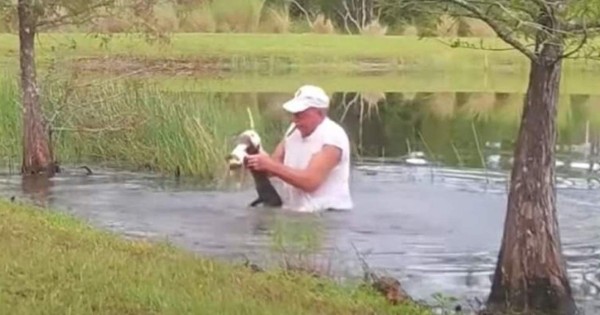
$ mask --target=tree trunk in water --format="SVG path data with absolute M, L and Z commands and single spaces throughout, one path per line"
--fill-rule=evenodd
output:
M 23 157 L 21 171 L 24 174 L 33 174 L 44 173 L 53 174 L 55 170 L 48 133 L 40 105 L 36 77 L 34 45 L 34 41 L 36 29 L 36 20 L 31 0 L 19 0 L 18 4 L 20 56 L 22 101 L 23 137 Z
M 567 275 L 565 263 L 562 254 L 555 199 L 555 154 L 556 132 L 555 122 L 561 73 L 561 60 L 557 58 L 562 52 L 560 45 L 545 44 L 537 60 L 531 63 L 529 82 L 514 159 L 503 237 L 490 295 L 487 304 L 488 312 L 523 312 L 527 314 L 542 312 L 546 314 L 574 314 L 576 309 Z

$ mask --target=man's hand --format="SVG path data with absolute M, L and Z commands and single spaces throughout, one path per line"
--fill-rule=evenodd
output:
M 270 156 L 263 152 L 252 155 L 248 155 L 246 158 L 246 165 L 249 169 L 259 171 L 263 171 L 270 172 L 273 168 L 273 164 L 276 163 Z

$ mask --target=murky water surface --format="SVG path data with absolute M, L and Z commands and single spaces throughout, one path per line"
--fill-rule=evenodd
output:
M 488 291 L 502 232 L 505 209 L 505 172 L 436 168 L 403 164 L 384 164 L 372 162 L 357 164 L 353 172 L 352 189 L 357 208 L 349 212 L 330 212 L 318 217 L 286 214 L 262 209 L 249 209 L 244 207 L 255 195 L 251 188 L 224 190 L 203 190 L 147 175 L 97 169 L 95 176 L 61 175 L 46 183 L 24 182 L 17 176 L 4 176 L 0 182 L 1 194 L 27 197 L 87 219 L 96 225 L 135 237 L 166 238 L 179 245 L 201 253 L 227 259 L 240 260 L 245 255 L 258 261 L 274 257 L 271 250 L 276 243 L 273 231 L 283 227 L 292 229 L 321 227 L 323 242 L 319 245 L 322 253 L 329 255 L 335 272 L 359 275 L 361 271 L 355 248 L 360 252 L 372 268 L 386 271 L 400 278 L 408 291 L 418 298 L 430 299 L 432 294 L 439 292 L 464 298 L 485 298 Z M 578 178 L 564 177 L 559 183 L 559 207 L 562 238 L 574 289 L 583 306 L 592 307 L 598 298 L 600 250 L 600 220 L 598 216 L 600 196 L 597 189 Z

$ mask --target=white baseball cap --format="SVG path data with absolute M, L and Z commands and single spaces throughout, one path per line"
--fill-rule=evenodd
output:
M 301 112 L 311 107 L 320 108 L 328 108 L 329 106 L 330 99 L 323 89 L 319 87 L 312 85 L 304 85 L 299 88 L 296 92 L 294 98 L 290 100 L 283 104 L 283 108 L 287 111 L 292 113 L 296 113 Z

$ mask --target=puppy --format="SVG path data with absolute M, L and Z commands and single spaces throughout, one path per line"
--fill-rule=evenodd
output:
M 261 144 L 261 137 L 253 130 L 247 130 L 238 135 L 235 142 L 236 146 L 226 158 L 227 161 L 231 170 L 243 167 L 246 163 L 246 156 L 249 155 L 256 154 L 262 151 Z M 258 194 L 258 198 L 251 203 L 250 206 L 254 207 L 261 203 L 269 207 L 280 207 L 282 204 L 282 200 L 272 184 L 266 172 L 262 171 L 251 170 L 255 185 L 256 190 Z

